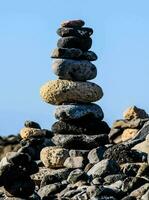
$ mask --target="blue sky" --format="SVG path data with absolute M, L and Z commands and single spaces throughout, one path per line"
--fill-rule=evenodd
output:
M 91 0 L 77 0 L 73 1 L 67 0 L 21 0 L 0 0 L 0 93 L 0 135 L 17 134 L 21 128 L 25 120 L 29 119 L 39 122 L 43 128 L 50 128 L 51 124 L 55 121 L 53 114 L 54 110 L 54 106 L 43 103 L 39 95 L 39 89 L 42 84 L 49 80 L 56 79 L 51 70 L 51 61 L 49 54 L 56 45 L 58 37 L 56 31 L 62 21 L 66 19 L 76 19 L 80 18 L 86 21 L 86 25 L 94 29 L 92 50 L 96 52 L 99 58 L 95 63 L 98 69 L 98 76 L 93 81 L 102 86 L 104 93 L 104 98 L 97 103 L 103 108 L 105 115 L 105 120 L 110 124 L 115 120 L 122 117 L 122 111 L 127 107 L 134 104 L 145 109 L 149 112 L 149 93 L 148 89 L 149 83 L 149 14 L 149 0 Z

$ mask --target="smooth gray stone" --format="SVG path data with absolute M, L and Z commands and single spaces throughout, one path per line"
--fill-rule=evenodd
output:
M 55 112 L 55 118 L 59 120 L 63 120 L 65 121 L 70 120 L 74 120 L 79 119 L 83 117 L 92 115 L 92 116 L 101 120 L 103 119 L 104 115 L 103 111 L 102 111 L 101 107 L 96 104 L 91 103 L 89 104 L 77 104 L 61 105 L 57 106 Z
M 53 72 L 61 79 L 69 80 L 82 81 L 90 80 L 95 78 L 97 74 L 97 70 L 95 66 L 90 62 L 86 60 L 81 60 L 63 59 L 55 59 L 52 65 Z
M 110 174 L 114 174 L 119 173 L 120 168 L 119 167 L 119 166 L 116 161 L 108 159 L 105 159 L 101 161 L 94 165 L 87 173 L 88 175 L 94 177 L 92 178 L 100 177 L 104 177 Z

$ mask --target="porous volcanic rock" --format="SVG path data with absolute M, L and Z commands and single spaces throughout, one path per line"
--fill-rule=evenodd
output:
M 81 102 L 86 103 L 93 102 L 98 100 L 103 97 L 103 92 L 100 86 L 96 85 L 95 83 L 87 82 L 76 82 L 65 80 L 53 80 L 46 83 L 46 84 L 41 87 L 40 94 L 43 100 L 48 103 L 58 105 L 66 102 L 69 103 Z

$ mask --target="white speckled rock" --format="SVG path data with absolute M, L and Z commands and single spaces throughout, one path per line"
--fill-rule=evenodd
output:
M 102 88 L 94 83 L 88 82 L 76 82 L 65 80 L 53 80 L 46 83 L 46 84 L 41 87 L 40 94 L 43 100 L 48 103 L 58 105 L 64 103 L 76 103 L 80 102 L 85 103 L 94 102 L 102 98 L 103 94 Z
M 90 80 L 95 78 L 97 74 L 97 70 L 94 64 L 93 64 L 89 61 L 85 60 L 81 60 L 63 59 L 55 59 L 52 65 L 53 72 L 61 79 L 67 80 L 82 81 Z
M 59 168 L 64 167 L 63 165 L 67 157 L 69 157 L 69 150 L 65 149 L 61 147 L 57 147 L 56 146 L 52 147 L 47 147 L 43 148 L 40 154 L 40 158 L 43 163 L 46 166 L 44 167 L 51 168 Z
M 20 130 L 20 135 L 22 139 L 27 139 L 31 137 L 33 137 L 44 136 L 45 134 L 45 132 L 40 129 L 34 128 L 25 127 Z
M 57 106 L 55 112 L 55 118 L 61 120 L 67 121 L 68 120 L 72 120 L 79 119 L 86 116 L 90 115 L 94 116 L 94 117 L 99 119 L 102 120 L 104 116 L 104 114 L 100 106 L 96 105 L 98 104 L 88 103 L 90 104 L 77 104 L 61 105 Z

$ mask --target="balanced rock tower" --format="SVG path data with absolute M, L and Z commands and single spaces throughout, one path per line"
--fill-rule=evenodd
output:
M 95 78 L 97 74 L 97 69 L 95 65 L 91 62 L 97 59 L 97 55 L 93 52 L 88 50 L 91 48 L 92 42 L 91 36 L 93 32 L 92 28 L 83 27 L 85 22 L 81 20 L 74 20 L 72 21 L 64 21 L 61 26 L 57 31 L 57 33 L 61 38 L 58 40 L 57 45 L 58 48 L 54 49 L 51 56 L 54 60 L 52 64 L 53 73 L 58 76 L 57 80 L 51 80 L 41 87 L 40 94 L 43 100 L 48 103 L 55 105 L 57 105 L 55 112 L 55 118 L 59 120 L 52 125 L 52 132 L 55 134 L 52 140 L 55 145 L 64 147 L 68 149 L 91 149 L 100 145 L 108 144 L 108 139 L 109 127 L 106 122 L 102 121 L 104 116 L 102 109 L 97 104 L 91 103 L 97 101 L 101 99 L 103 95 L 102 88 L 96 84 L 88 81 Z
M 101 87 L 94 83 L 89 81 L 95 78 L 97 74 L 97 67 L 90 61 L 94 61 L 97 59 L 97 55 L 93 52 L 88 50 L 91 48 L 92 42 L 91 36 L 93 33 L 93 28 L 84 27 L 85 22 L 81 20 L 73 20 L 71 21 L 64 21 L 61 26 L 57 31 L 57 33 L 60 37 L 57 43 L 57 48 L 53 50 L 51 58 L 53 58 L 52 69 L 54 74 L 58 76 L 58 80 L 51 80 L 41 87 L 40 94 L 43 100 L 48 103 L 57 106 L 55 112 L 55 117 L 58 121 L 53 124 L 51 129 L 54 135 L 52 138 L 53 143 L 58 147 L 64 148 L 68 150 L 83 150 L 88 151 L 96 147 L 102 146 L 109 143 L 108 136 L 110 129 L 106 122 L 102 121 L 104 116 L 104 114 L 100 106 L 93 103 L 99 100 L 103 97 L 103 92 Z M 41 160 L 43 160 L 42 158 L 49 149 L 44 148 L 41 153 Z M 57 148 L 55 147 L 47 147 L 50 148 Z M 65 151 L 65 155 L 67 154 Z

